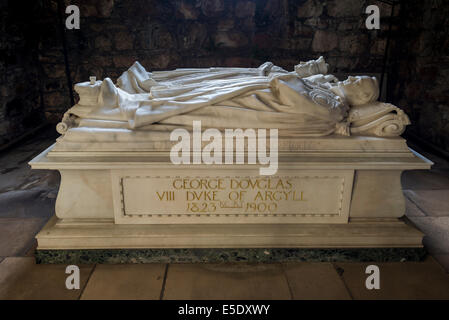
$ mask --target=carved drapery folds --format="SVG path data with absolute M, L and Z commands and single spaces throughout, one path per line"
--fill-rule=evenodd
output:
M 62 135 L 66 133 L 70 128 L 77 127 L 79 123 L 79 117 L 78 117 L 67 112 L 64 115 L 62 120 L 56 126 L 56 130 L 58 133 Z
M 90 81 L 76 84 L 74 89 L 80 96 L 79 103 L 68 110 L 56 128 L 60 134 L 64 134 L 72 127 L 79 127 L 139 130 L 160 130 L 164 128 L 185 127 L 194 120 L 203 120 L 203 127 L 231 128 L 235 126 L 243 128 L 278 128 L 299 136 L 351 135 L 389 137 L 400 136 L 410 122 L 406 114 L 396 106 L 378 101 L 379 91 L 377 79 L 366 76 L 351 77 L 341 82 L 335 76 L 326 74 L 329 67 L 321 56 L 319 59 L 301 63 L 295 66 L 295 71 L 289 72 L 269 62 L 265 63 L 258 68 L 233 68 L 177 69 L 172 71 L 148 72 L 137 62 L 121 76 L 115 85 L 108 77 L 103 81 L 96 81 L 95 77 L 91 77 Z
M 405 130 L 406 126 L 410 124 L 410 121 L 407 115 L 400 109 L 393 105 L 385 103 L 377 102 L 377 103 L 351 108 L 349 113 L 348 120 L 351 124 L 350 130 L 352 135 L 374 136 L 383 137 L 392 137 L 401 135 Z
M 379 96 L 379 89 L 377 79 L 373 77 L 363 76 L 351 77 L 344 81 L 329 85 L 330 89 L 338 95 L 342 97 L 350 107 L 347 122 L 349 125 L 351 135 L 384 137 L 393 137 L 401 135 L 405 130 L 406 126 L 410 124 L 408 116 L 399 108 L 394 105 L 377 101 Z

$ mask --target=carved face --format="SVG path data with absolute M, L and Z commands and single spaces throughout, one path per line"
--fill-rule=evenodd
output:
M 375 77 L 363 76 L 356 76 L 354 77 L 350 76 L 347 80 L 338 83 L 339 90 L 344 96 L 349 105 L 354 106 L 366 104 L 372 102 L 377 101 L 379 97 L 379 89 L 377 80 Z

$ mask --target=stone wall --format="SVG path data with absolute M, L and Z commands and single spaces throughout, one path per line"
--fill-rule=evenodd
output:
M 5 145 L 43 123 L 43 108 L 39 77 L 39 71 L 37 67 L 37 34 L 36 22 L 33 18 L 40 4 L 30 3 L 29 11 L 23 10 L 23 6 L 17 1 L 0 0 L 0 6 L 0 104 L 0 147 Z
M 424 142 L 429 143 L 444 151 L 449 152 L 449 18 L 449 6 L 447 0 L 418 1 L 405 1 L 401 8 L 400 14 L 398 18 L 398 30 L 393 34 L 394 38 L 389 71 L 390 77 L 390 100 L 403 108 L 411 118 L 412 124 L 406 131 L 412 139 L 418 138 Z
M 234 66 L 249 66 L 256 67 L 268 60 L 289 70 L 301 60 L 307 60 L 323 55 L 331 65 L 331 71 L 340 73 L 359 72 L 380 72 L 386 39 L 387 20 L 382 20 L 382 31 L 368 31 L 365 27 L 365 11 L 368 1 L 360 0 L 250 0 L 167 0 L 163 1 L 141 0 L 94 0 L 80 1 L 81 21 L 80 30 L 66 30 L 68 54 L 73 82 L 87 81 L 91 74 L 101 79 L 107 76 L 114 80 L 137 59 L 148 70 L 158 70 L 187 67 Z M 63 60 L 57 30 L 52 30 L 56 36 L 47 37 L 56 41 L 43 44 L 40 53 L 40 60 L 46 75 L 44 90 L 45 111 L 48 118 L 55 122 L 70 105 L 66 83 Z M 389 6 L 381 6 L 382 15 L 389 16 Z
M 323 55 L 331 66 L 330 72 L 339 74 L 360 73 L 381 73 L 391 7 L 376 0 L 153 0 L 93 0 L 75 1 L 61 0 L 63 11 L 68 4 L 77 4 L 81 11 L 80 30 L 66 30 L 68 60 L 73 83 L 85 81 L 93 74 L 99 79 L 109 76 L 114 80 L 136 60 L 140 61 L 147 70 L 158 70 L 187 67 L 232 66 L 258 66 L 268 60 L 289 70 L 301 60 L 307 60 Z M 432 116 L 442 109 L 447 110 L 444 83 L 447 66 L 438 68 L 445 58 L 434 58 L 439 54 L 447 54 L 447 38 L 442 30 L 436 39 L 432 35 L 432 28 L 441 25 L 446 13 L 437 9 L 444 1 L 411 0 L 403 2 L 393 18 L 392 63 L 388 67 L 389 99 L 408 110 L 415 125 L 411 130 L 419 134 L 426 132 L 427 139 L 449 150 L 447 138 L 441 135 L 447 132 L 447 118 Z M 39 0 L 40 14 L 33 17 L 40 33 L 35 47 L 38 59 L 36 68 L 41 74 L 39 84 L 28 85 L 29 89 L 40 87 L 42 91 L 43 108 L 38 103 L 34 106 L 44 112 L 47 120 L 57 122 L 71 105 L 65 69 L 61 35 L 58 25 L 56 0 Z M 381 10 L 381 30 L 371 31 L 365 28 L 365 8 L 370 4 L 378 4 Z M 409 26 L 409 20 L 418 20 L 418 25 Z M 424 87 L 419 80 L 422 76 L 427 79 Z M 433 124 L 431 130 L 426 130 L 428 121 Z M 420 3 L 425 6 L 424 14 L 420 10 Z M 24 78 L 19 71 L 14 77 Z M 428 97 L 434 102 L 424 104 Z M 0 117 L 4 116 L 4 109 L 0 109 Z M 433 87 L 432 82 L 439 83 L 438 87 Z M 418 28 L 420 33 L 409 32 Z

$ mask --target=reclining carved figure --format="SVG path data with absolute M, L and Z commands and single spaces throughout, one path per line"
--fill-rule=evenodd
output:
M 388 137 L 400 135 L 409 123 L 409 119 L 402 110 L 390 104 L 378 102 L 379 92 L 377 79 L 366 76 L 349 77 L 346 81 L 340 81 L 335 77 L 327 74 L 328 67 L 322 56 L 318 59 L 299 63 L 293 72 L 289 72 L 267 61 L 258 68 L 203 68 L 148 72 L 137 62 L 121 75 L 115 84 L 109 78 L 76 84 L 75 89 L 80 97 L 79 103 L 67 111 L 57 129 L 62 134 L 72 127 L 121 129 L 151 131 L 169 131 L 179 127 L 191 129 L 193 120 L 201 120 L 203 128 L 277 128 L 287 136 L 359 135 Z

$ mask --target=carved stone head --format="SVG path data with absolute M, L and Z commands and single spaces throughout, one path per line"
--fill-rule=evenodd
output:
M 332 90 L 336 94 L 345 98 L 349 105 L 354 106 L 363 105 L 368 103 L 377 101 L 379 97 L 379 88 L 377 79 L 375 77 L 363 76 L 350 76 L 347 80 L 338 82 L 337 86 L 333 87 Z

